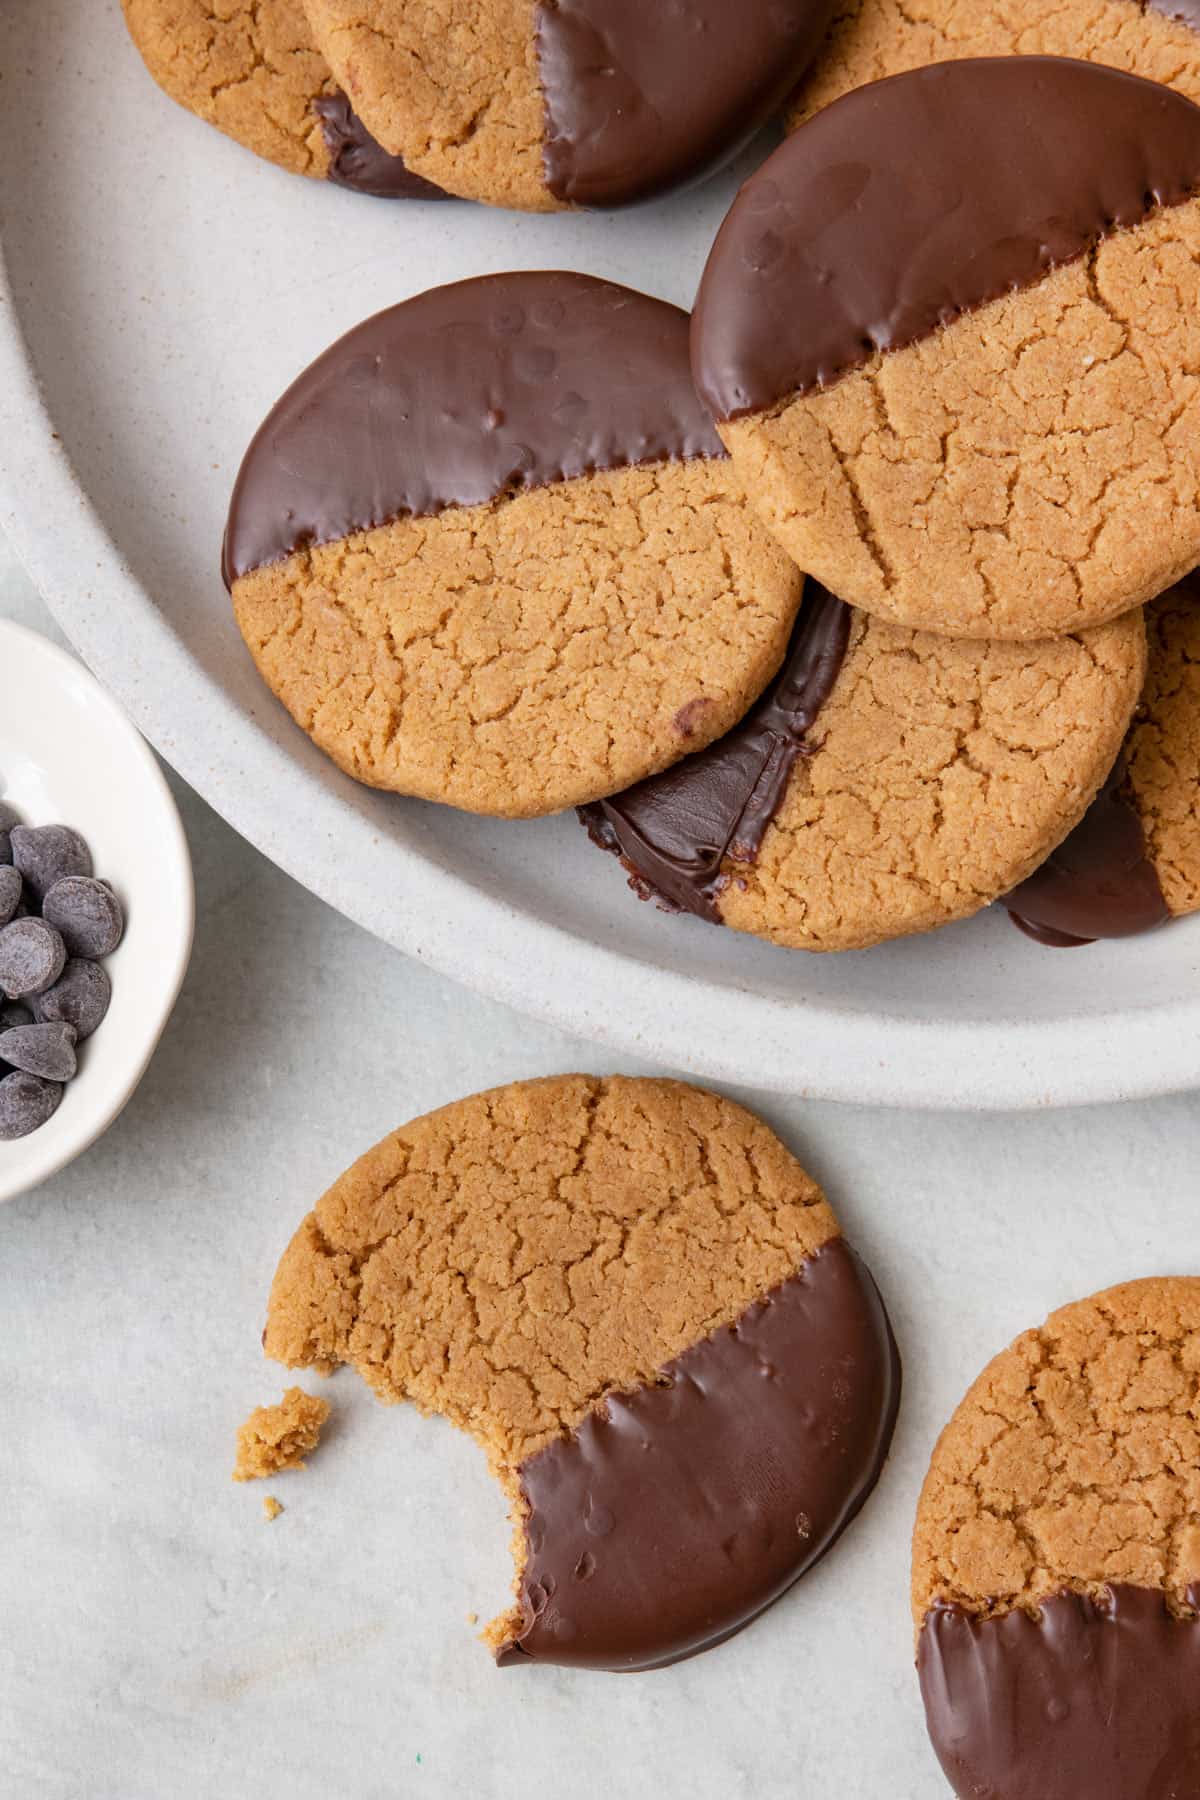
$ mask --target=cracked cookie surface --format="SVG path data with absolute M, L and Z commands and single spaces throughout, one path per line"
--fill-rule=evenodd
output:
M 1189 579 L 1158 599 L 1146 612 L 1149 660 L 1142 705 L 1130 733 L 1127 748 L 1129 786 L 1142 824 L 1148 854 L 1171 912 L 1177 916 L 1200 910 L 1200 583 Z
M 300 725 L 347 774 L 373 785 L 494 815 L 533 817 L 609 794 L 710 741 L 735 723 L 779 665 L 801 591 L 801 578 L 745 504 L 727 462 L 709 459 L 606 473 L 562 483 L 509 500 L 394 524 L 294 555 L 234 582 L 237 622 L 265 680 Z
M 1139 616 L 1091 632 L 1030 645 L 952 639 L 905 629 L 856 613 L 842 670 L 812 729 L 812 751 L 796 761 L 780 805 L 752 862 L 727 854 L 716 904 L 722 923 L 791 947 L 820 950 L 858 948 L 967 917 L 1018 885 L 1079 821 L 1112 766 L 1140 692 L 1145 665 L 1145 639 Z
M 794 129 L 813 113 L 856 87 L 917 67 L 955 58 L 1020 54 L 1046 54 L 1096 61 L 1170 86 L 1200 102 L 1200 14 L 1193 25 L 1170 15 L 1169 3 L 1160 10 L 1136 0 L 997 0 L 986 6 L 959 0 L 841 0 L 814 69 L 797 93 L 788 115 L 789 128 Z
M 330 158 L 320 119 L 313 113 L 313 101 L 336 92 L 329 67 L 314 43 L 300 0 L 121 0 L 128 28 L 152 76 L 170 97 L 257 154 L 293 172 L 323 178 L 329 174 Z
M 1156 596 L 1200 561 L 1200 203 L 1192 201 L 1105 241 L 1084 260 L 1056 270 L 1033 288 L 991 303 L 912 347 L 876 358 L 826 391 L 796 398 L 775 414 L 725 422 L 719 428 L 754 503 L 789 555 L 843 598 L 887 618 L 962 637 L 1036 638 L 1096 625 Z
M 1097 1590 L 1107 1583 L 1128 1583 L 1163 1591 L 1180 1609 L 1200 1575 L 1200 1278 L 1161 1278 L 1128 1283 L 1062 1308 L 995 1358 L 973 1384 L 939 1440 L 920 1499 L 913 1541 L 912 1607 L 918 1631 L 933 1604 L 947 1601 L 980 1615 L 1031 1607 L 1063 1588 Z
M 545 1661 L 604 1668 L 647 1668 L 691 1654 L 745 1626 L 829 1548 L 873 1488 L 885 1459 L 898 1404 L 899 1364 L 881 1301 L 816 1185 L 764 1123 L 726 1099 L 672 1081 L 565 1076 L 514 1084 L 449 1105 L 389 1135 L 335 1183 L 297 1230 L 272 1282 L 264 1351 L 290 1367 L 352 1364 L 381 1399 L 444 1415 L 479 1442 L 513 1506 L 517 1604 L 483 1634 L 506 1665 Z

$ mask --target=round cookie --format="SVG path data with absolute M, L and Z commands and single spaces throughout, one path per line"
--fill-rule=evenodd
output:
M 742 189 L 713 247 L 701 285 L 693 327 L 693 369 L 751 498 L 793 559 L 849 602 L 901 623 L 960 637 L 1034 639 L 1094 626 L 1152 598 L 1200 563 L 1200 386 L 1200 107 L 1155 84 L 1092 64 L 1038 57 L 953 61 L 894 77 L 847 95 L 808 120 Z
M 414 169 L 453 194 L 498 205 L 542 212 L 575 206 L 607 207 L 642 200 L 694 178 L 729 159 L 781 104 L 822 40 L 833 0 L 749 0 L 733 9 L 726 0 L 696 0 L 648 7 L 636 0 L 304 0 L 312 31 L 341 85 L 379 142 Z
M 1129 936 L 1200 908 L 1200 583 L 1189 578 L 1147 607 L 1148 668 L 1142 701 L 1118 763 L 1083 820 L 1040 869 L 1006 899 L 1015 922 L 1039 941 L 1058 947 L 1080 946 L 1100 938 Z
M 224 561 L 239 625 L 265 680 L 312 739 L 351 775 L 372 785 L 503 817 L 545 814 L 613 792 L 716 738 L 740 717 L 780 664 L 799 599 L 801 578 L 747 504 L 690 380 L 686 314 L 662 302 L 580 274 L 532 272 L 486 277 L 431 291 L 366 321 L 311 366 L 274 408 L 249 449 L 234 489 Z
M 867 83 L 928 64 L 968 57 L 1044 54 L 1093 61 L 1169 85 L 1200 103 L 1200 5 L 1190 0 L 1066 0 L 994 0 L 983 6 L 972 0 L 839 0 L 838 10 L 818 57 L 796 96 L 787 121 L 792 129 L 841 95 Z
M 852 609 L 810 582 L 781 675 L 741 724 L 723 740 L 666 773 L 581 812 L 594 841 L 621 856 L 639 895 L 796 949 L 856 949 L 966 917 L 1015 887 L 1080 820 L 1111 768 L 1139 696 L 1145 667 L 1144 629 L 1137 613 L 1084 634 L 1029 645 L 944 638 L 899 627 Z
M 672 1081 L 564 1076 L 503 1087 L 444 1107 L 390 1135 L 334 1184 L 297 1231 L 272 1282 L 264 1350 L 289 1367 L 352 1364 L 380 1397 L 444 1415 L 480 1442 L 513 1504 L 516 1604 L 484 1633 L 503 1665 L 548 1662 L 611 1669 L 651 1668 L 697 1652 L 741 1629 L 823 1555 L 869 1495 L 887 1454 L 899 1398 L 899 1362 L 880 1298 L 817 1187 L 765 1124 L 730 1101 Z
M 152 77 L 171 98 L 262 157 L 292 171 L 388 198 L 442 198 L 438 190 L 406 169 L 401 159 L 384 153 L 352 111 L 313 40 L 300 0 L 121 0 L 128 29 Z
M 1133 1281 L 1062 1309 L 996 1357 L 970 1389 L 937 1444 L 920 1499 L 914 1531 L 912 1597 L 919 1673 L 930 1735 L 951 1787 L 964 1800 L 1182 1800 L 1200 1790 L 1200 1454 L 1200 1278 Z

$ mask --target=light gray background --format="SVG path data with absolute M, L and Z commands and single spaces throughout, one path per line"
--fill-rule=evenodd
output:
M 1194 1095 L 1101 1111 L 979 1118 L 842 1108 L 737 1092 L 770 1120 L 822 1181 L 889 1299 L 908 1383 L 894 1456 L 874 1501 L 829 1560 L 743 1637 L 677 1670 L 626 1678 L 492 1668 L 465 1617 L 497 1610 L 508 1591 L 507 1527 L 478 1452 L 444 1425 L 376 1405 L 348 1371 L 325 1387 L 336 1414 L 310 1470 L 272 1484 L 287 1511 L 268 1526 L 257 1489 L 228 1481 L 236 1423 L 284 1385 L 258 1348 L 273 1263 L 305 1208 L 350 1159 L 396 1123 L 456 1096 L 519 1076 L 614 1067 L 612 1058 L 479 999 L 365 936 L 288 880 L 176 783 L 195 861 L 199 926 L 191 973 L 154 1065 L 126 1113 L 94 1151 L 39 1191 L 0 1209 L 0 1795 L 5 1800 L 225 1800 L 557 1795 L 712 1800 L 762 1793 L 812 1800 L 935 1800 L 946 1792 L 923 1735 L 906 1611 L 907 1541 L 918 1486 L 936 1432 L 985 1357 L 1056 1304 L 1118 1279 L 1163 1271 L 1200 1272 L 1200 1116 Z M 45 611 L 0 543 L 0 613 L 54 633 Z

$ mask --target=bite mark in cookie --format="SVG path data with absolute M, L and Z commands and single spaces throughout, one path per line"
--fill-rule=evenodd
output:
M 546 1661 L 615 1669 L 652 1668 L 721 1641 L 771 1603 L 832 1544 L 874 1486 L 889 1444 L 898 1396 L 899 1363 L 875 1285 L 845 1244 L 819 1190 L 765 1125 L 730 1102 L 672 1082 L 562 1077 L 499 1089 L 447 1107 L 394 1133 L 338 1181 L 296 1233 L 273 1282 L 265 1350 L 290 1366 L 351 1362 L 381 1397 L 442 1413 L 479 1440 L 514 1506 L 517 1602 L 485 1634 L 504 1663 Z

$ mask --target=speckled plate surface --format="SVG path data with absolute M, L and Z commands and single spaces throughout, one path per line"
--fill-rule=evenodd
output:
M 386 205 L 288 176 L 258 161 L 167 102 L 152 85 L 125 37 L 117 0 L 7 0 L 0 19 L 0 215 L 7 284 L 0 283 L 0 518 L 72 641 L 168 760 L 238 829 L 315 892 L 386 940 L 467 983 L 573 1031 L 705 1077 L 826 1097 L 913 1106 L 1012 1107 L 1109 1100 L 1200 1085 L 1200 925 L 1190 921 L 1143 940 L 1054 954 L 1027 942 L 997 912 L 930 937 L 836 958 L 789 953 L 634 903 L 616 863 L 591 849 L 571 817 L 518 825 L 484 821 L 358 789 L 321 758 L 261 687 L 235 630 L 218 571 L 218 545 L 231 479 L 248 436 L 287 381 L 336 336 L 370 312 L 436 282 L 512 267 L 563 266 L 611 277 L 686 304 L 737 177 L 625 215 L 531 218 L 454 205 Z

